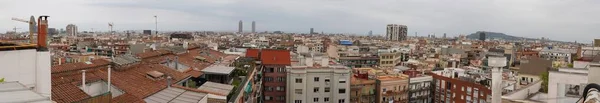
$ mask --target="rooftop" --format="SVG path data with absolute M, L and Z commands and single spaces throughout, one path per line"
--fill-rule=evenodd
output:
M 188 91 L 183 89 L 177 88 L 166 88 L 150 96 L 145 98 L 144 101 L 148 103 L 172 103 L 170 102 L 179 103 L 197 103 L 208 95 L 205 93 L 201 93 L 193 91 Z
M 214 66 L 210 66 L 202 70 L 205 74 L 215 74 L 228 75 L 232 73 L 234 69 L 236 68 L 232 67 L 217 65 L 212 65 Z
M 222 84 L 208 81 L 198 88 L 198 90 L 211 92 L 212 93 L 222 94 L 226 94 L 226 95 L 230 93 L 233 90 L 234 86 L 232 85 Z
M 42 95 L 35 92 L 26 87 L 22 84 L 17 82 L 4 82 L 0 83 L 0 102 L 7 103 L 23 103 L 28 102 L 26 103 L 37 102 L 51 102 L 50 98 L 42 96 Z

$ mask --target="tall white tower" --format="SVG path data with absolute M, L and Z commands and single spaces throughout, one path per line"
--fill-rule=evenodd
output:
M 504 67 L 507 65 L 506 62 L 506 57 L 500 56 L 489 56 L 488 59 L 488 66 L 491 67 L 492 71 L 492 89 L 491 87 L 492 95 L 492 103 L 501 103 L 502 89 L 502 67 Z

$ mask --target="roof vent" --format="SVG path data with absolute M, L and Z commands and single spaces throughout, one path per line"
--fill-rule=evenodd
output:
M 92 62 L 88 61 L 84 62 L 84 63 L 89 65 L 90 64 L 94 64 Z

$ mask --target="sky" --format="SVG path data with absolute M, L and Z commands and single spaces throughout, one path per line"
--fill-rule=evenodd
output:
M 543 37 L 563 41 L 591 42 L 593 38 L 600 38 L 600 0 L 0 0 L 0 32 L 12 31 L 14 27 L 21 28 L 16 30 L 22 32 L 27 30 L 27 24 L 11 20 L 14 17 L 28 20 L 30 16 L 49 15 L 49 28 L 64 28 L 69 24 L 74 24 L 78 26 L 79 31 L 109 31 L 108 23 L 113 22 L 115 31 L 155 29 L 155 15 L 157 15 L 158 31 L 237 31 L 239 20 L 244 21 L 244 31 L 250 31 L 252 21 L 256 21 L 257 31 L 278 31 L 304 33 L 308 33 L 311 27 L 317 32 L 334 33 L 347 33 L 365 35 L 370 31 L 377 35 L 385 35 L 386 24 L 399 24 L 408 26 L 408 35 L 412 36 L 416 34 L 420 36 L 435 35 L 440 37 L 445 33 L 449 36 L 467 35 L 479 31 L 501 32 L 509 35 L 533 38 L 539 38 Z

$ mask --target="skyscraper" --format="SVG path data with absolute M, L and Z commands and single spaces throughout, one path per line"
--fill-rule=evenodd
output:
M 387 40 L 398 41 L 402 41 L 407 39 L 407 26 L 403 25 L 393 24 L 389 24 L 387 25 L 386 38 Z
M 484 32 L 480 32 L 479 35 L 479 40 L 484 41 L 485 41 L 486 37 L 485 33 Z
M 256 27 L 255 21 L 252 21 L 252 33 L 255 33 Z
M 313 34 L 314 33 L 314 29 L 312 28 L 310 28 L 310 30 L 309 34 Z
M 373 36 L 372 31 L 373 30 L 369 31 L 368 37 L 369 36 Z
M 443 35 L 444 40 L 445 39 L 447 35 L 446 34 L 445 32 Z
M 243 23 L 241 19 L 239 22 L 239 24 L 238 33 L 242 33 L 243 31 Z
M 68 35 L 72 36 L 76 36 L 78 31 L 77 26 L 73 24 L 68 24 L 66 28 L 66 31 Z

